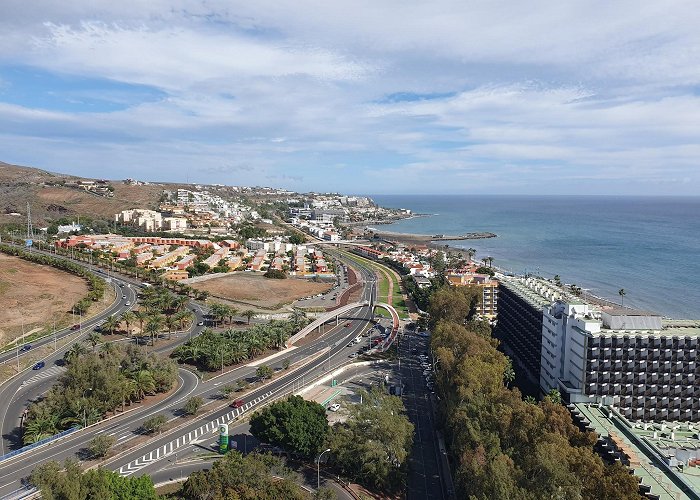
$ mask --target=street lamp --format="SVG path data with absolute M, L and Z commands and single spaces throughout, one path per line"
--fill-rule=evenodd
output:
M 330 449 L 325 449 L 319 456 L 317 462 L 317 489 L 320 489 L 320 464 L 321 458 L 324 453 L 329 452 L 332 450 Z
M 85 404 L 83 410 L 84 416 L 83 420 L 84 424 L 83 428 L 87 427 L 86 407 L 86 405 Z M 87 389 L 83 391 L 82 398 L 85 399 L 85 395 L 88 391 L 92 391 L 94 389 L 92 388 L 87 388 Z

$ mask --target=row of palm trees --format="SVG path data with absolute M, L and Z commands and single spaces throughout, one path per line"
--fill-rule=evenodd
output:
M 224 322 L 225 319 L 228 319 L 228 324 L 232 324 L 234 316 L 240 315 L 246 318 L 249 325 L 251 320 L 257 315 L 256 311 L 250 309 L 241 311 L 227 304 L 214 303 L 210 305 L 210 313 L 217 325 Z
M 195 365 L 207 371 L 213 371 L 248 360 L 253 359 L 269 349 L 281 349 L 292 335 L 308 324 L 308 320 L 303 312 L 297 310 L 289 320 L 273 320 L 265 324 L 257 324 L 246 330 L 229 329 L 220 333 L 207 329 L 200 335 L 175 349 L 171 356 L 180 362 Z

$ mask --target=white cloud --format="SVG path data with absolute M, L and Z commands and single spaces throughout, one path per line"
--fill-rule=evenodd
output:
M 97 163 L 116 170 L 125 163 L 156 169 L 155 179 L 190 170 L 201 162 L 201 175 L 217 182 L 232 158 L 261 167 L 260 179 L 299 183 L 299 175 L 312 189 L 366 190 L 365 175 L 377 180 L 373 192 L 394 189 L 469 190 L 481 182 L 483 190 L 541 192 L 543 175 L 558 187 L 585 180 L 587 188 L 609 190 L 608 182 L 653 193 L 660 179 L 682 179 L 685 192 L 694 193 L 699 185 L 696 162 L 700 137 L 700 67 L 695 63 L 700 47 L 700 11 L 693 2 L 466 2 L 460 1 L 248 2 L 177 0 L 73 1 L 63 5 L 47 0 L 6 0 L 0 4 L 0 74 L 0 145 L 23 144 L 26 149 L 10 148 L 12 160 L 51 168 L 53 159 L 64 158 L 69 168 L 86 168 Z M 112 112 L 54 110 L 14 103 L 4 97 L 11 82 L 2 72 L 3 65 L 27 65 L 49 72 L 151 86 L 165 96 Z M 332 179 L 323 179 L 323 168 L 340 164 L 346 166 Z M 411 92 L 429 96 L 411 101 Z

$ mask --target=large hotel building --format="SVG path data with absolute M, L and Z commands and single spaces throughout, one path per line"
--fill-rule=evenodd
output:
M 553 389 L 558 389 L 566 403 L 594 403 L 610 407 L 628 420 L 650 422 L 657 421 L 700 422 L 700 365 L 697 360 L 700 341 L 700 321 L 668 320 L 656 314 L 617 306 L 588 302 L 574 296 L 561 287 L 541 278 L 498 276 L 500 284 L 496 335 L 501 341 L 503 349 L 513 360 L 520 383 L 526 393 L 546 393 Z

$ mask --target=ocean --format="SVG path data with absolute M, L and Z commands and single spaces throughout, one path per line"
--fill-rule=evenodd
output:
M 700 197 L 526 196 L 504 196 L 464 195 L 446 196 L 424 195 L 373 195 L 372 199 L 381 206 L 411 209 L 414 213 L 433 214 L 377 227 L 385 230 L 406 233 L 459 235 L 469 232 L 489 231 L 497 234 L 497 238 L 444 242 L 456 247 L 476 249 L 475 261 L 491 255 L 494 265 L 515 273 L 535 273 L 548 278 L 558 274 L 564 283 L 573 283 L 601 297 L 620 302 L 618 290 L 625 289 L 624 305 L 656 312 L 674 318 L 700 318 Z

